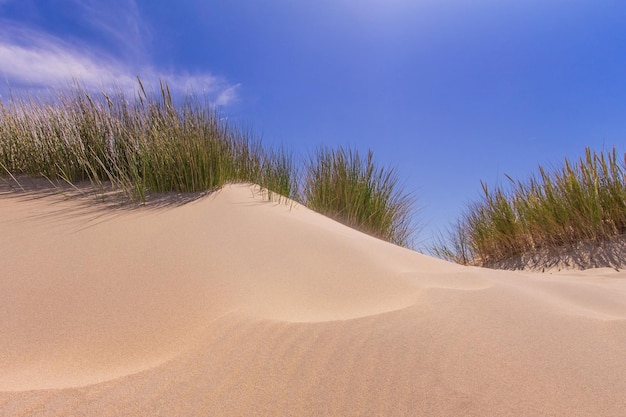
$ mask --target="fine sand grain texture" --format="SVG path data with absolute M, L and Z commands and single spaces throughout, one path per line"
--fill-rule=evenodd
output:
M 107 208 L 88 199 L 18 192 L 0 194 L 0 416 L 561 416 L 626 417 L 626 273 L 608 269 L 552 274 L 507 272 L 459 266 L 396 247 L 343 226 L 301 206 L 265 202 L 253 186 L 235 185 L 185 204 L 156 204 L 138 208 Z

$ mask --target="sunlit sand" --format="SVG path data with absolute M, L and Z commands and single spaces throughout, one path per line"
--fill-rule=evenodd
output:
M 37 192 L 4 192 L 0 197 L 0 415 L 73 416 L 551 416 L 625 416 L 626 407 L 626 273 L 609 268 L 555 273 L 512 272 L 459 266 L 394 246 L 346 227 L 297 204 L 266 202 L 254 186 L 233 184 L 215 193 L 181 201 L 175 198 L 139 207 L 111 207 L 92 197 L 74 198 Z

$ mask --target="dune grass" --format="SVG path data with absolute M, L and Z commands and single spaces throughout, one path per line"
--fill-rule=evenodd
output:
M 95 95 L 79 87 L 65 91 L 57 96 L 53 102 L 33 99 L 15 99 L 8 103 L 0 103 L 0 168 L 6 173 L 30 175 L 62 180 L 72 183 L 89 179 L 95 186 L 108 183 L 126 192 L 133 200 L 144 200 L 147 193 L 174 191 L 191 192 L 215 189 L 228 182 L 241 181 L 252 182 L 287 197 L 294 197 L 297 188 L 295 166 L 286 152 L 266 148 L 249 134 L 220 120 L 219 115 L 199 99 L 189 96 L 179 105 L 175 104 L 167 84 L 162 83 L 158 94 L 149 94 L 140 82 L 137 96 L 130 100 L 120 91 Z
M 410 224 L 410 217 L 413 201 L 399 185 L 398 179 L 393 169 L 378 167 L 373 160 L 373 154 L 370 150 L 365 158 L 355 150 L 320 148 L 311 156 L 306 166 L 306 172 L 303 183 L 303 202 L 314 210 L 321 212 L 350 226 L 402 246 L 408 246 L 413 231 Z
M 112 187 L 123 192 L 133 201 L 144 202 L 148 194 L 164 192 L 190 192 L 214 190 L 230 182 L 248 182 L 260 185 L 271 195 L 283 196 L 303 203 L 320 212 L 344 223 L 400 245 L 408 245 L 410 234 L 409 224 L 410 200 L 402 194 L 392 170 L 376 168 L 371 151 L 366 159 L 361 159 L 356 151 L 320 151 L 315 159 L 305 166 L 301 184 L 297 165 L 291 152 L 283 148 L 267 147 L 250 133 L 221 119 L 208 103 L 192 95 L 179 100 L 174 99 L 167 84 L 162 82 L 157 93 L 148 91 L 138 79 L 138 89 L 134 97 L 128 97 L 121 91 L 91 93 L 79 85 L 61 92 L 49 100 L 15 97 L 7 102 L 0 101 L 0 176 L 28 175 L 73 183 L 89 180 L 95 187 Z
M 626 154 L 619 154 L 614 147 L 610 152 L 595 152 L 587 148 L 583 157 L 573 163 L 566 158 L 563 165 L 551 171 L 540 166 L 538 175 L 532 176 L 527 181 L 516 181 L 509 177 L 510 189 L 498 186 L 493 190 L 483 183 L 483 194 L 479 201 L 471 203 L 459 221 L 451 229 L 448 236 L 433 247 L 433 252 L 442 258 L 465 264 L 488 265 L 533 251 L 575 245 L 582 242 L 603 242 L 626 234 Z

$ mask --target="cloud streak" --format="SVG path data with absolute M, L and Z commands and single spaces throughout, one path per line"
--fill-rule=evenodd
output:
M 138 9 L 133 1 L 124 2 L 125 8 L 114 4 L 114 8 L 103 11 L 99 2 L 75 0 L 77 16 L 84 19 L 106 39 L 119 47 L 107 49 L 76 39 L 62 39 L 44 31 L 0 19 L 0 76 L 4 84 L 14 91 L 23 89 L 40 90 L 66 87 L 76 82 L 90 90 L 117 88 L 127 92 L 135 91 L 138 86 L 137 79 L 138 75 L 147 86 L 158 86 L 159 81 L 166 81 L 174 94 L 194 93 L 206 96 L 214 105 L 227 106 L 237 101 L 237 84 L 230 84 L 225 80 L 210 73 L 183 74 L 160 70 L 150 63 L 150 59 L 145 47 L 145 37 L 149 37 L 149 29 L 141 22 Z M 117 9 L 125 10 L 118 17 L 112 13 Z M 115 49 L 115 55 L 106 50 Z M 122 23 L 116 25 L 116 19 Z
M 100 0 L 69 0 L 74 4 L 72 8 L 77 20 L 86 25 L 93 31 L 98 32 L 115 45 L 118 52 L 124 53 L 129 58 L 147 59 L 146 45 L 151 36 L 149 26 L 142 20 L 139 8 L 134 0 L 110 0 L 104 3 Z
M 35 87 L 54 86 L 77 79 L 89 86 L 105 86 L 115 81 L 123 87 L 127 85 L 129 78 L 123 65 L 117 62 L 110 57 L 96 57 L 62 41 L 30 30 L 17 30 L 9 36 L 0 36 L 0 72 L 11 84 L 15 84 L 19 87 L 31 85 Z

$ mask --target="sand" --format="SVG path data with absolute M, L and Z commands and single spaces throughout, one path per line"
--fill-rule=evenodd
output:
M 564 416 L 626 416 L 626 273 L 610 269 L 554 273 L 508 272 L 455 265 L 388 244 L 348 228 L 296 204 L 265 202 L 253 186 L 233 185 L 211 195 L 136 208 L 108 208 L 90 198 L 68 198 L 38 192 L 0 193 L 0 416 Z

